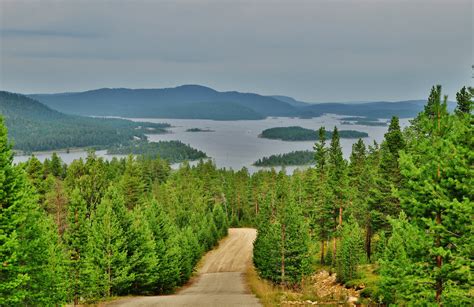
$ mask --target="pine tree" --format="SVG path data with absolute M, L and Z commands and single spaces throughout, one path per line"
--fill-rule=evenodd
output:
M 390 222 L 392 227 L 391 234 L 380 260 L 380 274 L 381 278 L 380 285 L 380 291 L 378 300 L 390 304 L 395 303 L 403 305 L 408 304 L 420 305 L 433 304 L 434 299 L 429 276 L 430 272 L 426 268 L 426 263 L 429 259 L 428 251 L 430 243 L 425 233 L 416 227 L 410 224 L 405 213 L 401 212 L 398 219 L 391 219 Z
M 10 306 L 19 305 L 51 305 L 60 304 L 65 301 L 61 276 L 62 260 L 62 254 L 54 224 L 48 219 L 35 201 L 32 189 L 27 183 L 25 174 L 19 168 L 12 165 L 13 157 L 10 144 L 7 138 L 7 131 L 4 125 L 2 116 L 0 119 L 0 252 L 0 305 Z
M 400 128 L 398 117 L 392 117 L 388 130 L 384 137 L 380 150 L 380 162 L 378 166 L 377 174 L 374 175 L 375 185 L 370 191 L 370 198 L 368 202 L 369 218 L 367 229 L 368 233 L 366 241 L 367 254 L 370 260 L 370 250 L 372 234 L 382 229 L 389 230 L 388 216 L 394 217 L 398 216 L 400 209 L 400 202 L 398 197 L 394 194 L 394 190 L 400 189 L 402 182 L 402 177 L 400 172 L 399 159 L 399 152 L 405 148 L 406 144 Z M 432 106 L 428 108 L 431 110 Z
M 98 274 L 98 280 L 100 295 L 109 297 L 117 294 L 126 292 L 126 289 L 130 286 L 133 279 L 130 273 L 130 265 L 127 258 L 127 238 L 118 218 L 113 209 L 114 207 L 109 199 L 104 198 L 102 202 L 97 206 L 96 210 L 92 216 L 92 223 L 90 241 L 90 257 L 95 269 Z
M 432 108 L 433 114 L 420 114 L 416 129 L 419 133 L 409 140 L 406 152 L 402 152 L 400 156 L 400 165 L 404 183 L 399 192 L 402 207 L 414 225 L 427 234 L 429 258 L 427 262 L 427 271 L 431 272 L 428 278 L 434 284 L 431 299 L 446 305 L 461 305 L 468 300 L 469 289 L 472 285 L 472 275 L 469 268 L 471 262 L 468 250 L 472 249 L 472 229 L 473 204 L 472 179 L 474 174 L 472 167 L 473 129 L 469 118 L 449 115 L 447 111 L 447 96 L 442 103 L 440 99 L 433 103 Z M 420 262 L 425 260 L 418 255 L 408 255 L 414 261 Z M 418 291 L 415 287 L 412 291 Z
M 334 230 L 333 235 L 333 262 L 334 264 L 337 252 L 337 228 L 342 226 L 344 204 L 347 200 L 347 164 L 343 157 L 338 130 L 335 126 L 332 137 L 329 150 L 329 185 L 331 193 L 331 201 L 333 209 Z
M 140 203 L 142 197 L 145 190 L 145 186 L 141 177 L 141 171 L 133 156 L 129 156 L 126 161 L 125 171 L 123 176 L 121 180 L 121 186 L 125 199 L 125 203 L 127 208 L 131 209 Z
M 319 141 L 314 145 L 315 153 L 317 184 L 315 194 L 315 213 L 317 234 L 321 243 L 320 251 L 321 255 L 320 260 L 321 264 L 325 265 L 325 247 L 327 244 L 331 231 L 335 228 L 334 211 L 330 198 L 330 188 L 328 180 L 328 152 L 326 148 L 326 141 L 325 137 L 326 133 L 325 128 L 322 126 L 319 130 Z
M 281 211 L 279 217 L 281 229 L 281 259 L 282 263 L 281 268 L 281 283 L 293 285 L 300 283 L 303 277 L 308 275 L 311 271 L 311 259 L 309 230 L 301 209 L 297 204 L 293 188 L 287 202 Z
M 340 241 L 338 245 L 336 261 L 337 277 L 339 281 L 344 282 L 354 279 L 358 277 L 358 265 L 364 262 L 364 252 L 363 233 L 356 220 L 351 216 L 342 228 L 341 237 Z
M 157 259 L 155 253 L 156 246 L 155 239 L 145 216 L 145 211 L 143 207 L 138 206 L 131 211 L 132 217 L 132 222 L 130 226 L 128 241 L 128 248 L 129 252 L 128 259 L 130 267 L 130 274 L 134 277 L 132 286 L 131 293 L 152 293 L 156 290 L 155 285 L 157 281 L 155 273 L 155 269 L 157 265 Z
M 64 234 L 64 238 L 69 257 L 68 271 L 69 284 L 71 285 L 70 294 L 75 306 L 79 304 L 82 297 L 87 300 L 96 298 L 94 296 L 97 292 L 96 285 L 93 281 L 96 272 L 87 258 L 90 232 L 90 221 L 88 217 L 87 205 L 78 189 L 75 189 L 71 195 L 68 207 L 68 225 Z
M 158 292 L 165 293 L 172 291 L 180 282 L 180 263 L 182 248 L 178 243 L 177 237 L 178 235 L 178 231 L 168 215 L 164 211 L 158 202 L 154 200 L 147 204 L 146 211 L 146 216 L 155 240 L 155 250 L 156 262 L 155 273 L 157 282 L 156 287 Z M 193 260 L 194 257 L 188 255 Z
M 472 103 L 472 98 L 473 96 L 470 89 L 466 89 L 466 87 L 464 87 L 456 94 L 457 106 L 455 110 L 455 111 L 457 115 L 471 114 L 473 102 Z

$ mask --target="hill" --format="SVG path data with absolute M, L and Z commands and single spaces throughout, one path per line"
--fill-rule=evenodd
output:
M 77 92 L 50 94 L 33 94 L 29 96 L 56 110 L 66 113 L 79 115 L 116 116 L 138 118 L 170 118 L 193 119 L 234 120 L 252 120 L 261 119 L 272 116 L 312 118 L 326 113 L 350 116 L 362 116 L 378 118 L 389 118 L 393 116 L 404 118 L 413 117 L 422 110 L 425 100 L 412 100 L 392 102 L 383 101 L 348 103 L 327 102 L 323 103 L 310 103 L 299 101 L 291 97 L 278 95 L 272 96 L 265 96 L 253 93 L 243 93 L 235 91 L 228 91 L 220 92 L 208 87 L 197 85 L 184 85 L 173 88 L 151 89 L 105 88 L 81 92 Z
M 9 131 L 9 135 L 14 143 L 14 149 L 27 152 L 60 149 L 74 147 L 107 146 L 115 144 L 123 144 L 135 139 L 146 140 L 145 134 L 160 133 L 166 133 L 167 124 L 142 123 L 119 119 L 103 119 L 69 115 L 53 110 L 37 101 L 26 96 L 3 91 L 0 91 L 0 113 L 5 117 L 5 121 Z
M 229 92 L 219 92 L 207 87 L 196 85 L 185 85 L 174 88 L 154 89 L 111 89 L 107 88 L 82 92 L 70 93 L 29 95 L 34 98 L 54 109 L 67 113 L 82 115 L 89 115 L 158 118 L 191 118 L 225 120 L 248 119 L 260 119 L 270 116 L 295 116 L 299 113 L 298 109 L 285 102 L 274 98 L 251 93 Z

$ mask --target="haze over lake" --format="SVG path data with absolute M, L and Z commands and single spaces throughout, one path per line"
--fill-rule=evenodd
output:
M 388 127 L 378 126 L 349 125 L 340 123 L 343 116 L 335 115 L 325 115 L 320 117 L 308 119 L 281 117 L 271 117 L 261 120 L 218 121 L 195 119 L 173 119 L 159 118 L 155 119 L 143 118 L 129 118 L 134 121 L 151 122 L 159 123 L 164 122 L 171 124 L 170 133 L 166 134 L 149 135 L 149 141 L 160 141 L 179 140 L 197 149 L 204 151 L 216 163 L 217 167 L 231 168 L 237 170 L 246 167 L 252 172 L 262 168 L 251 166 L 257 159 L 274 154 L 279 154 L 297 150 L 312 150 L 315 141 L 285 141 L 260 138 L 259 134 L 265 129 L 275 127 L 299 126 L 312 129 L 319 129 L 322 125 L 331 132 L 336 125 L 339 130 L 355 130 L 369 133 L 369 137 L 363 139 L 366 145 L 373 144 L 374 140 L 380 143 Z M 75 159 L 88 156 L 85 151 L 60 153 L 61 158 L 68 164 Z M 358 139 L 341 139 L 341 145 L 345 158 L 349 158 L 352 146 Z M 186 132 L 191 128 L 209 129 L 213 132 Z M 16 156 L 13 161 L 18 162 L 27 160 L 28 156 Z M 36 154 L 39 159 L 43 160 L 51 155 L 50 153 Z M 99 157 L 112 158 L 104 151 L 97 151 Z M 400 119 L 401 128 L 407 126 L 409 119 Z M 297 167 L 286 167 L 288 171 L 292 171 Z

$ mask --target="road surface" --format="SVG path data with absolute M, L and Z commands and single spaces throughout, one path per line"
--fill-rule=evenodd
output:
M 135 297 L 118 300 L 108 304 L 108 306 L 130 306 L 134 307 L 151 306 L 214 306 L 218 307 L 225 306 L 261 306 L 258 300 L 247 288 L 245 284 L 244 275 L 247 268 L 251 263 L 252 256 L 253 242 L 256 236 L 256 230 L 248 228 L 230 228 L 228 237 L 221 241 L 219 246 L 205 255 L 203 261 L 202 265 L 198 272 L 197 280 L 174 295 L 162 296 Z

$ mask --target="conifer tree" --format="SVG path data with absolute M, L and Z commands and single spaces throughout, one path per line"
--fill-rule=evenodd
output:
M 314 147 L 315 148 L 316 174 L 318 178 L 315 194 L 315 214 L 318 236 L 321 243 L 320 252 L 321 255 L 320 260 L 321 264 L 325 264 L 325 247 L 327 244 L 331 231 L 335 228 L 334 213 L 334 209 L 330 200 L 330 188 L 328 180 L 328 152 L 326 146 L 326 141 L 325 137 L 326 133 L 325 128 L 321 127 L 319 130 L 319 140 Z
M 68 207 L 68 224 L 64 236 L 65 243 L 68 253 L 69 258 L 68 273 L 70 287 L 70 296 L 76 306 L 79 304 L 81 298 L 88 299 L 94 299 L 97 292 L 96 284 L 93 283 L 96 272 L 92 266 L 89 257 L 88 259 L 90 228 L 90 222 L 88 215 L 87 205 L 78 189 L 74 189 L 71 195 Z
M 337 251 L 337 228 L 342 226 L 343 212 L 344 204 L 347 200 L 347 167 L 346 162 L 343 157 L 338 130 L 335 126 L 333 133 L 329 149 L 329 168 L 329 185 L 331 193 L 331 201 L 333 208 L 334 231 L 333 234 L 333 262 L 335 262 Z
M 161 293 L 167 293 L 174 289 L 180 282 L 180 265 L 181 253 L 182 251 L 177 239 L 178 231 L 168 215 L 164 211 L 158 202 L 153 200 L 146 206 L 146 216 L 155 241 L 155 252 L 156 262 L 155 273 L 157 282 L 156 287 L 157 291 Z M 189 257 L 192 259 L 195 257 Z
M 338 245 L 336 261 L 337 277 L 339 281 L 344 282 L 354 279 L 358 277 L 358 265 L 364 262 L 364 254 L 363 233 L 356 220 L 351 216 L 346 223 L 342 226 L 341 237 Z
M 13 157 L 10 144 L 7 138 L 7 131 L 3 123 L 4 118 L 0 117 L 0 251 L 0 305 L 4 306 L 25 305 L 51 305 L 60 304 L 65 301 L 64 288 L 64 283 L 61 278 L 62 274 L 63 261 L 62 254 L 54 224 L 48 219 L 35 201 L 33 191 L 27 183 L 25 174 L 19 168 L 12 165 Z
M 280 212 L 279 218 L 281 229 L 281 259 L 282 263 L 281 268 L 281 283 L 293 285 L 300 283 L 303 277 L 308 275 L 311 270 L 311 259 L 309 230 L 301 209 L 297 204 L 293 189 L 290 196 Z
M 472 92 L 471 94 L 472 89 L 466 89 L 466 87 L 464 87 L 456 94 L 457 106 L 455 110 L 455 111 L 457 115 L 471 114 L 473 102 L 472 101 L 472 96 L 473 98 Z
M 415 135 L 409 141 L 406 151 L 401 153 L 400 158 L 401 171 L 404 181 L 399 193 L 402 207 L 415 226 L 428 235 L 425 239 L 429 245 L 429 258 L 427 269 L 430 273 L 428 280 L 432 285 L 432 294 L 430 298 L 440 304 L 453 305 L 462 304 L 468 300 L 469 289 L 472 285 L 472 275 L 469 268 L 471 262 L 468 250 L 472 248 L 472 234 L 473 198 L 472 179 L 474 174 L 472 166 L 473 130 L 469 117 L 460 117 L 447 114 L 447 96 L 442 103 L 439 98 L 432 105 L 432 113 L 424 113 L 420 114 L 416 129 L 420 133 Z M 426 260 L 418 255 L 409 255 L 410 259 L 419 263 Z M 412 291 L 418 291 L 415 287 Z
M 92 217 L 92 223 L 90 241 L 90 254 L 91 260 L 95 269 L 98 274 L 98 283 L 100 287 L 99 291 L 101 297 L 115 295 L 126 292 L 125 290 L 131 285 L 133 279 L 130 273 L 131 264 L 128 263 L 127 254 L 127 238 L 125 233 L 117 216 L 113 210 L 114 207 L 109 199 L 105 198 L 97 207 Z
M 157 259 L 155 253 L 156 244 L 154 237 L 144 213 L 145 213 L 144 208 L 138 206 L 131 211 L 132 221 L 130 228 L 128 240 L 128 248 L 129 252 L 128 259 L 130 267 L 130 274 L 134 277 L 132 286 L 131 293 L 151 293 L 155 291 L 156 278 L 155 271 L 157 264 Z

